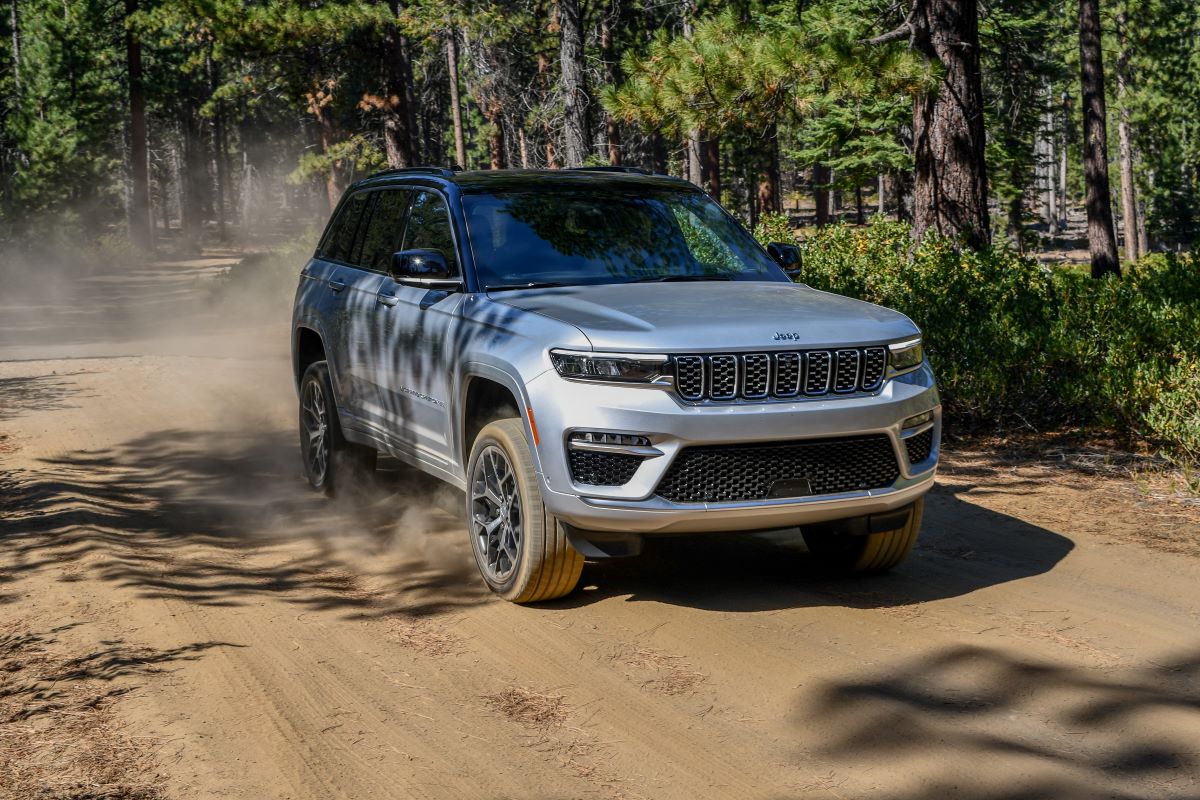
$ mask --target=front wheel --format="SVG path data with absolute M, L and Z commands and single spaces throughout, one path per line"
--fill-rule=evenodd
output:
M 829 570 L 845 574 L 869 574 L 885 572 L 900 564 L 908 555 L 917 541 L 923 514 L 924 498 L 920 498 L 910 507 L 906 523 L 901 528 L 865 535 L 851 535 L 826 529 L 807 531 L 802 531 L 806 546 L 816 561 Z
M 508 418 L 495 421 L 482 428 L 474 443 L 468 467 L 467 510 L 473 554 L 482 576 L 492 590 L 505 599 L 515 603 L 531 603 L 563 597 L 574 590 L 580 578 L 584 557 L 570 545 L 563 525 L 547 511 L 543 503 L 531 453 L 520 418 Z

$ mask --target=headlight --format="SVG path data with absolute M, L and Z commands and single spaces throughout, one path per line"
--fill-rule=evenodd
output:
M 550 350 L 550 358 L 559 375 L 569 379 L 648 383 L 656 382 L 664 377 L 669 360 L 666 355 L 655 355 L 585 352 L 562 350 Z
M 924 359 L 922 342 L 920 338 L 889 345 L 889 364 L 893 375 L 913 370 L 921 365 Z

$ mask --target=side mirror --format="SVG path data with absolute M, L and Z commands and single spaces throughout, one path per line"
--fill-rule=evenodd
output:
M 772 258 L 784 271 L 788 276 L 795 277 L 800 274 L 802 263 L 800 250 L 796 246 L 772 241 L 767 247 L 768 253 Z
M 428 249 L 411 249 L 397 252 L 393 254 L 391 266 L 391 275 L 397 283 L 418 288 L 447 291 L 458 290 L 462 285 L 462 280 L 451 275 L 445 257 L 440 251 Z

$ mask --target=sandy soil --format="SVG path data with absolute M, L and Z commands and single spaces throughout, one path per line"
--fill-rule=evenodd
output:
M 352 497 L 333 502 L 309 494 L 300 476 L 282 302 L 249 313 L 203 302 L 196 275 L 222 266 L 204 261 L 90 282 L 80 304 L 0 294 L 0 677 L 1 744 L 21 741 L 20 759 L 0 763 L 0 797 L 83 767 L 45 742 L 61 720 L 104 711 L 103 735 L 119 737 L 126 758 L 104 797 L 259 798 L 991 798 L 1200 798 L 1200 525 L 1189 507 L 1148 494 L 1131 481 L 1088 473 L 1066 462 L 1002 459 L 985 448 L 959 446 L 929 500 L 923 537 L 911 560 L 889 577 L 833 581 L 813 571 L 797 536 L 677 538 L 651 542 L 643 559 L 588 564 L 580 593 L 537 609 L 511 606 L 480 592 L 453 493 L 393 465 Z

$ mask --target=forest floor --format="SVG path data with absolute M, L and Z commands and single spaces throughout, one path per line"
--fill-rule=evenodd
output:
M 795 536 L 719 536 L 651 541 L 642 559 L 589 564 L 577 595 L 542 607 L 513 607 L 481 591 L 453 493 L 393 466 L 350 498 L 330 502 L 308 492 L 299 469 L 286 335 L 291 287 L 272 297 L 212 299 L 212 286 L 232 257 L 217 255 L 55 283 L 47 275 L 0 293 L 0 798 L 200 799 L 535 798 L 1186 798 L 1200 798 L 1200 508 L 1165 475 L 1106 449 L 1039 440 L 949 439 L 938 485 L 928 499 L 923 537 L 910 560 L 889 576 L 849 581 L 818 575 Z

